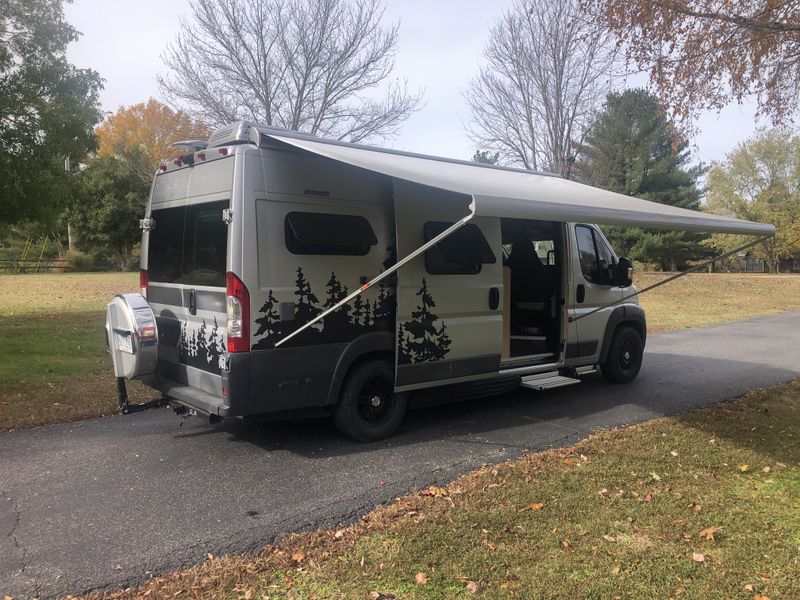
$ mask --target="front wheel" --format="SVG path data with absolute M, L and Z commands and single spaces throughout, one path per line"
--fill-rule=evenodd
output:
M 375 441 L 389 436 L 398 428 L 404 417 L 407 406 L 407 394 L 394 392 L 394 371 L 387 361 L 380 360 L 371 360 L 355 367 L 345 382 L 338 402 L 333 409 L 334 422 L 341 433 L 356 440 L 364 442 Z
M 639 333 L 631 327 L 624 326 L 617 329 L 614 334 L 605 361 L 600 365 L 603 375 L 610 381 L 616 383 L 630 383 L 635 379 L 641 369 L 643 354 L 643 344 Z

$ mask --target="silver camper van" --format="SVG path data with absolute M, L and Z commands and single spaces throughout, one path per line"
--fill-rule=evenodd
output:
M 171 404 L 213 418 L 257 418 L 330 413 L 341 432 L 363 442 L 389 436 L 400 424 L 410 399 L 487 396 L 518 386 L 545 389 L 578 382 L 581 375 L 599 370 L 614 383 L 632 382 L 640 370 L 646 338 L 646 318 L 635 297 L 630 260 L 617 257 L 597 223 L 752 233 L 765 226 L 655 204 L 585 186 L 550 175 L 331 141 L 240 121 L 215 132 L 204 147 L 159 165 L 142 225 L 140 298 L 119 298 L 107 327 L 119 383 L 133 376 L 161 393 Z M 116 367 L 120 358 L 149 365 L 125 371 Z M 119 318 L 121 304 L 138 306 L 127 320 Z

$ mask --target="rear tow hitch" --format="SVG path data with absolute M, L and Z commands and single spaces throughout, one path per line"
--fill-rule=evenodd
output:
M 163 396 L 140 404 L 133 404 L 129 403 L 126 386 L 125 377 L 116 377 L 119 406 L 119 413 L 125 415 L 140 412 L 153 408 L 161 407 L 168 403 L 168 399 Z

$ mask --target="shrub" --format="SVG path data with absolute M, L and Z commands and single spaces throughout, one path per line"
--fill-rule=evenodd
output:
M 80 272 L 93 271 L 96 266 L 95 256 L 91 254 L 84 252 L 73 250 L 66 253 L 65 257 L 73 271 Z

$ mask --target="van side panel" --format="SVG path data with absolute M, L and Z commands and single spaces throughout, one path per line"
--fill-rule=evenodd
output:
M 266 149 L 263 153 L 264 186 L 262 190 L 252 189 L 252 203 L 245 205 L 244 251 L 252 253 L 246 282 L 251 298 L 251 362 L 249 414 L 258 414 L 328 404 L 331 385 L 344 352 L 355 339 L 380 331 L 391 333 L 394 327 L 395 287 L 389 281 L 368 291 L 277 349 L 274 344 L 360 286 L 394 261 L 394 227 L 390 184 L 386 177 L 300 153 Z M 341 254 L 336 250 L 297 248 L 286 237 L 295 235 L 293 225 L 299 218 L 314 221 L 321 216 L 321 222 L 366 221 L 375 238 L 364 253 Z

